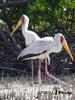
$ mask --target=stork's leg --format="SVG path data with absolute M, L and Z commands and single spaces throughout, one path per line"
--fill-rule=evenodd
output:
M 31 64 L 32 76 L 32 81 L 33 83 L 34 73 L 33 75 L 34 71 L 34 67 L 33 60 L 31 60 Z
M 45 73 L 48 77 L 49 75 L 47 64 L 47 59 L 45 57 Z
M 41 79 L 41 60 L 39 60 L 38 71 L 38 83 L 39 91 L 40 91 Z
M 70 87 L 70 84 L 68 84 L 64 82 L 50 74 L 49 75 L 47 63 L 47 59 L 45 59 L 45 74 L 49 77 L 55 80 L 56 81 L 57 81 L 63 85 Z

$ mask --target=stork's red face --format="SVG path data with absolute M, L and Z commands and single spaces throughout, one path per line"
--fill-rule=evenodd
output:
M 23 25 L 25 18 L 24 16 L 21 16 L 19 20 L 20 21 L 21 21 Z
M 63 37 L 65 36 L 61 36 L 61 37 L 60 41 L 63 46 L 69 55 L 72 60 L 73 62 L 74 60 L 74 59 L 70 50 L 67 42 L 65 38 Z
M 13 29 L 12 34 L 12 36 L 14 32 L 24 23 L 25 17 L 23 16 L 21 16 L 15 28 Z

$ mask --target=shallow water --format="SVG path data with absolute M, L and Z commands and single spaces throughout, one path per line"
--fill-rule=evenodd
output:
M 39 91 L 37 82 L 37 78 L 34 78 L 35 84 L 32 83 L 31 78 L 32 77 L 24 77 L 23 75 L 20 77 L 11 77 L 7 76 L 7 77 L 1 79 L 0 82 L 0 100 L 75 100 L 75 75 L 61 76 L 59 78 L 67 83 L 71 84 L 73 86 L 69 87 L 65 86 L 59 83 L 52 79 L 48 79 L 48 78 L 43 76 L 42 79 L 42 85 L 40 87 L 40 91 Z

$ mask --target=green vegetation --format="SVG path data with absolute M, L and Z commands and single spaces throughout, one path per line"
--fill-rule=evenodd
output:
M 13 7 L 6 9 L 6 13 L 7 13 L 9 18 L 10 18 L 11 23 L 12 21 L 12 25 L 16 23 L 21 15 L 25 14 L 29 16 L 30 20 L 29 29 L 33 30 L 38 32 L 43 30 L 46 29 L 50 30 L 51 31 L 56 31 L 57 28 L 57 31 L 61 32 L 61 31 L 64 26 L 66 30 L 70 33 L 70 32 L 74 32 L 75 30 L 74 26 L 75 24 L 75 1 L 73 0 L 31 0 L 26 7 L 26 4 L 24 7 L 24 4 L 22 8 L 22 5 L 20 8 L 19 6 Z

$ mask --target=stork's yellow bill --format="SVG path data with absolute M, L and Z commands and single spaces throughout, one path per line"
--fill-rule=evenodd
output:
M 74 60 L 74 59 L 71 52 L 67 42 L 65 38 L 63 37 L 65 36 L 61 36 L 61 42 L 63 46 L 69 55 L 72 60 L 73 62 Z
M 11 34 L 12 36 L 14 32 L 22 25 L 24 20 L 23 16 L 22 15 L 16 26 L 13 30 Z

